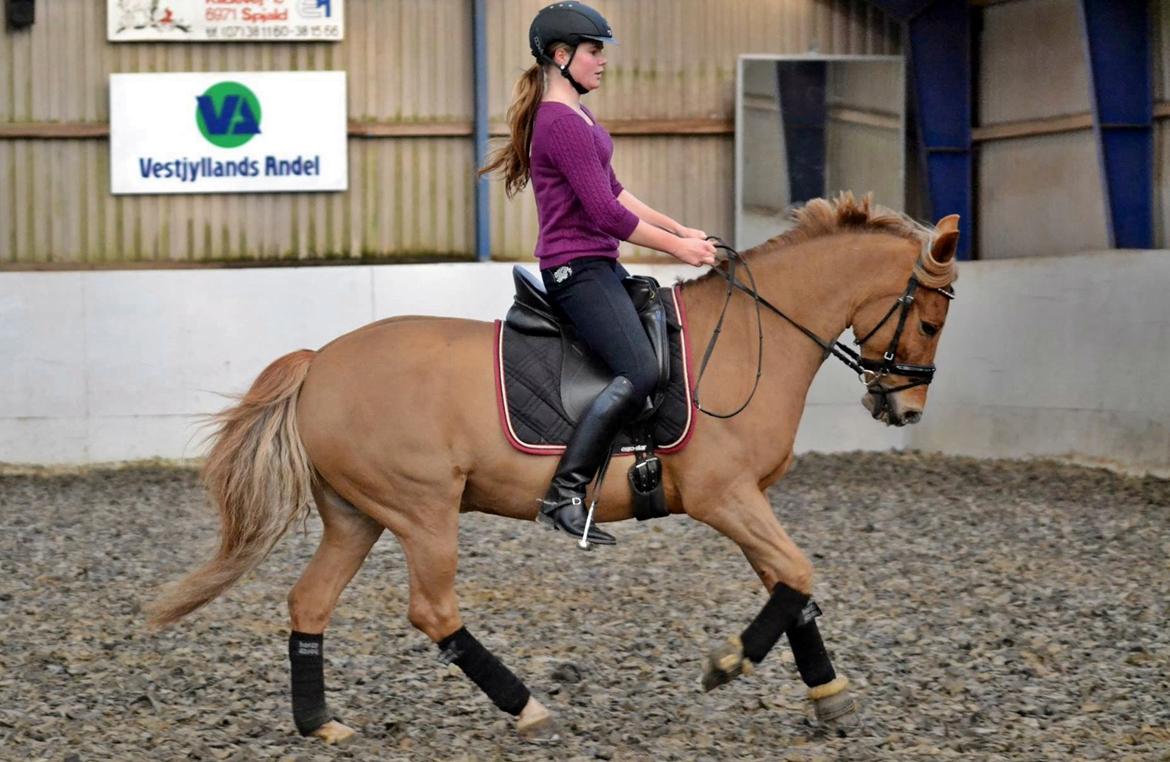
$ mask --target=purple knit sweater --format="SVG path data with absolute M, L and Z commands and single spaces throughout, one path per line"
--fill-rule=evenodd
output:
M 572 108 L 562 103 L 547 101 L 540 104 L 534 122 L 530 159 L 530 176 L 537 207 L 540 230 L 535 252 L 542 270 L 555 267 L 582 256 L 599 256 L 618 257 L 617 244 L 631 235 L 640 220 L 616 200 L 622 189 L 610 165 L 613 148 L 612 138 L 587 109 L 581 107 L 594 123 L 592 127 Z

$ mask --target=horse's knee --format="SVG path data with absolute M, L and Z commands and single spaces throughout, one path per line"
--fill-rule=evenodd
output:
M 433 641 L 437 642 L 459 629 L 462 625 L 455 601 L 434 601 L 419 597 L 411 599 L 408 612 L 408 618 L 412 626 L 424 633 Z

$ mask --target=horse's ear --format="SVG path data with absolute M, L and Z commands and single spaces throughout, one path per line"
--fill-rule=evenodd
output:
M 958 214 L 951 214 L 939 220 L 935 228 L 941 233 L 945 232 L 958 231 L 960 218 Z
M 930 256 L 936 262 L 940 264 L 948 263 L 955 255 L 960 232 L 956 229 L 954 230 L 947 230 L 938 234 L 932 243 Z M 940 221 L 940 228 L 942 224 Z

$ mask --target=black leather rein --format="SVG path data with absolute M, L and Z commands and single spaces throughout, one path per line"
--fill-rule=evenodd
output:
M 822 361 L 832 354 L 856 373 L 870 392 L 881 397 L 888 406 L 887 395 L 922 385 L 928 385 L 932 380 L 936 369 L 933 364 L 923 365 L 897 362 L 896 354 L 917 289 L 936 291 L 949 300 L 954 298 L 954 291 L 947 287 L 939 288 L 922 286 L 912 274 L 905 290 L 874 328 L 863 337 L 853 341 L 860 349 L 898 312 L 898 320 L 893 337 L 881 359 L 865 358 L 857 351 L 839 341 L 827 342 L 796 321 L 759 294 L 752 272 L 745 259 L 735 250 L 716 237 L 709 237 L 717 249 L 726 253 L 727 270 L 717 267 L 712 268 L 726 279 L 728 284 L 724 305 L 703 356 L 693 391 L 696 406 L 701 412 L 716 418 L 731 418 L 743 411 L 754 397 L 762 374 L 763 332 L 761 306 L 782 318 L 818 345 L 823 351 Z M 756 306 L 758 340 L 757 369 L 752 389 L 746 401 L 731 413 L 721 414 L 703 408 L 699 395 L 699 386 L 720 335 L 730 300 L 736 289 L 752 297 Z M 884 387 L 880 381 L 891 374 L 911 379 L 907 383 L 894 387 Z M 736 278 L 736 271 L 742 265 L 750 285 L 745 285 Z

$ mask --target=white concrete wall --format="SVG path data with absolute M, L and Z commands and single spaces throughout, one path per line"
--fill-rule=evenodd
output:
M 154 458 L 192 458 L 202 454 L 195 418 L 225 406 L 222 394 L 243 392 L 263 367 L 288 350 L 319 346 L 339 334 L 376 319 L 397 314 L 444 314 L 489 320 L 504 315 L 511 298 L 510 265 L 496 263 L 365 267 L 58 273 L 0 273 L 0 463 L 71 464 Z M 1164 300 L 1170 285 L 1170 252 L 1113 252 L 1071 257 L 970 263 L 963 268 L 924 422 L 915 427 L 891 430 L 871 420 L 858 402 L 863 388 L 845 368 L 829 360 L 814 384 L 797 443 L 798 449 L 823 451 L 911 447 L 984 456 L 1054 455 L 1106 460 L 1141 470 L 1170 469 L 1170 309 Z M 688 267 L 647 266 L 630 269 L 654 274 L 664 283 L 692 271 Z
M 1053 456 L 1106 464 L 1136 471 L 1170 474 L 1170 251 L 1115 251 L 1084 253 L 1067 257 L 979 262 L 962 267 L 957 292 L 936 362 L 939 370 L 931 389 L 925 419 L 909 432 L 908 447 L 985 457 Z

